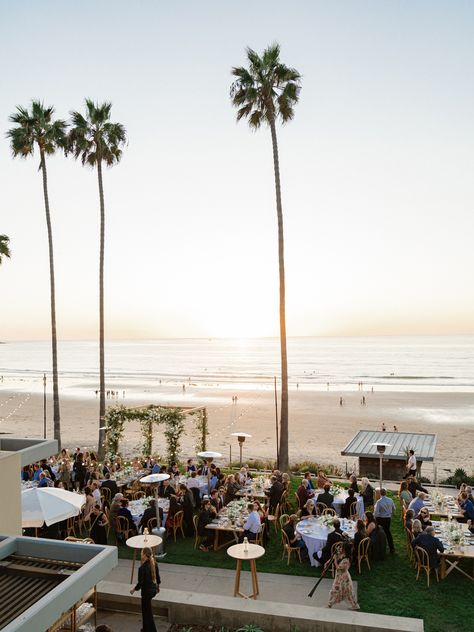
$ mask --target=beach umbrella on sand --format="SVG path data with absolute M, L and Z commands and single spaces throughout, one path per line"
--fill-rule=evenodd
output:
M 44 522 L 48 526 L 78 515 L 85 502 L 84 495 L 71 492 L 58 488 L 33 488 L 22 491 L 21 499 L 22 503 L 22 528 L 36 528 L 41 527 Z

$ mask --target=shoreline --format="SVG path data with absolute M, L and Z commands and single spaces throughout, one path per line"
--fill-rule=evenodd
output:
M 289 402 L 290 434 L 290 462 L 309 460 L 352 468 L 357 459 L 342 457 L 340 453 L 359 429 L 379 430 L 383 421 L 389 431 L 395 424 L 400 432 L 436 433 L 438 438 L 435 460 L 440 480 L 449 475 L 442 470 L 463 467 L 470 475 L 474 469 L 474 458 L 472 448 L 474 441 L 474 393 L 445 393 L 382 391 L 368 392 L 335 390 L 328 392 L 300 389 L 291 390 Z M 207 406 L 209 421 L 208 448 L 223 453 L 222 461 L 228 463 L 231 445 L 233 459 L 238 458 L 238 443 L 230 434 L 238 430 L 253 435 L 244 445 L 244 458 L 276 458 L 274 391 L 256 389 L 232 390 L 223 385 L 211 387 L 189 384 L 182 391 L 182 385 L 164 383 L 138 392 L 128 383 L 134 398 L 122 395 L 123 388 L 116 386 L 121 396 L 106 400 L 106 405 L 140 406 L 152 403 L 177 406 Z M 0 432 L 28 437 L 43 436 L 43 395 L 29 389 L 26 382 L 19 391 L 6 383 L 0 383 Z M 62 438 L 63 445 L 71 449 L 77 446 L 95 449 L 98 436 L 98 399 L 92 391 L 90 397 L 62 391 L 60 395 Z M 126 429 L 120 452 L 127 456 L 135 455 L 141 439 L 139 424 L 131 422 Z M 190 417 L 182 441 L 182 454 L 184 458 L 195 455 L 196 432 Z M 154 451 L 162 455 L 166 451 L 164 438 L 158 427 L 155 432 Z M 47 392 L 47 436 L 52 436 L 52 395 Z M 432 474 L 433 465 L 426 463 L 422 469 L 428 477 Z M 232 403 L 232 397 L 237 394 L 237 403 Z M 366 405 L 360 403 L 365 396 Z M 343 406 L 338 402 L 343 397 Z

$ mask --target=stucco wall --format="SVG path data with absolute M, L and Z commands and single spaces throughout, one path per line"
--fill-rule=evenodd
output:
M 21 484 L 20 480 L 21 470 L 21 457 L 20 453 L 10 453 L 0 452 L 0 479 L 2 487 L 2 509 L 0 512 L 0 533 L 8 535 L 21 535 Z

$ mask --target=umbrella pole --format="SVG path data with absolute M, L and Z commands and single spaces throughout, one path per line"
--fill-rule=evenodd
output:
M 157 483 L 155 486 L 155 507 L 157 522 L 157 527 L 160 528 L 161 526 L 161 522 L 159 512 L 159 500 L 158 489 L 159 485 Z

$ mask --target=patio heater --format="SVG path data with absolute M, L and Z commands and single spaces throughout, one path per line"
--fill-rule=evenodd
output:
M 213 459 L 222 457 L 221 453 L 210 451 L 204 451 L 199 453 L 198 451 L 197 456 L 206 461 L 207 467 L 208 489 L 208 494 L 210 497 L 210 464 L 212 463 Z
M 391 447 L 391 444 L 380 442 L 375 442 L 370 445 L 377 447 L 376 448 L 379 455 L 379 470 L 380 486 L 381 490 L 383 486 L 383 456 L 385 452 L 387 447 Z
M 148 475 L 140 479 L 140 483 L 154 486 L 155 496 L 155 507 L 157 522 L 157 528 L 153 529 L 152 533 L 161 537 L 163 542 L 158 547 L 156 558 L 161 559 L 165 557 L 166 553 L 164 549 L 164 544 L 166 536 L 166 529 L 162 527 L 159 512 L 159 501 L 158 492 L 159 484 L 170 478 L 170 474 L 161 474 L 157 473 Z
M 249 434 L 244 432 L 233 432 L 235 433 L 231 433 L 231 436 L 237 437 L 239 443 L 240 453 L 240 467 L 242 467 L 242 460 L 243 442 L 244 444 L 246 438 L 251 438 L 252 435 Z

